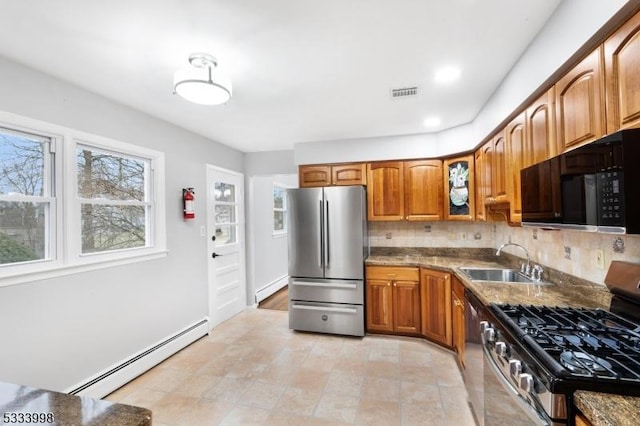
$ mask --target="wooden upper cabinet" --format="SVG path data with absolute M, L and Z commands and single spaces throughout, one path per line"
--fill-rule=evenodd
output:
M 558 152 L 561 153 L 599 138 L 603 136 L 605 128 L 604 82 L 602 68 L 602 47 L 594 51 L 557 82 L 555 86 L 556 98 L 556 117 L 558 148 Z
M 609 38 L 605 41 L 604 46 L 607 119 L 607 132 L 611 133 L 620 129 L 640 127 L 640 12 L 628 21 Z
M 371 221 L 398 221 L 403 220 L 405 215 L 404 203 L 404 165 L 402 161 L 388 161 L 367 164 L 367 187 L 368 219 Z
M 366 185 L 366 163 L 356 163 L 354 164 L 318 165 L 307 165 L 299 166 L 299 185 L 301 188 L 308 187 L 316 187 L 336 185 Z
M 360 163 L 356 164 L 333 165 L 331 168 L 332 185 L 366 185 L 366 163 Z
M 524 166 L 526 167 L 548 159 L 556 155 L 557 151 L 556 137 L 554 88 L 553 87 L 531 104 L 526 110 L 527 148 Z
M 443 187 L 444 197 L 444 214 L 443 216 L 445 220 L 475 220 L 475 166 L 474 155 L 466 155 L 468 156 L 446 159 L 443 163 L 444 174 L 443 179 L 444 183 Z
M 527 163 L 527 138 L 525 113 L 521 113 L 508 124 L 506 129 L 507 151 L 507 157 L 505 175 L 507 178 L 507 185 L 510 201 L 510 222 L 522 222 L 520 171 Z
M 443 171 L 443 165 L 441 160 L 419 160 L 417 161 L 408 161 L 404 162 L 404 181 L 405 203 L 405 219 L 411 221 L 443 220 L 443 195 L 441 182 Z
M 476 220 L 485 222 L 486 218 L 484 202 L 485 200 L 484 181 L 484 170 L 485 168 L 483 152 L 483 146 L 474 153 L 475 167 L 475 197 L 476 213 L 475 211 Z
M 483 169 L 481 170 L 482 176 L 482 191 L 484 195 L 484 199 L 483 204 L 489 204 L 494 201 L 493 184 L 493 159 L 494 147 L 493 140 L 490 140 L 483 145 L 481 149 L 482 153 L 482 159 Z
M 499 203 L 508 201 L 507 183 L 506 176 L 506 140 L 504 131 L 500 131 L 493 139 L 493 156 L 492 160 L 493 164 L 492 177 L 492 194 L 494 198 L 494 202 Z
M 309 166 L 299 166 L 299 185 L 301 188 L 308 187 L 318 187 L 331 185 L 331 166 L 327 165 L 321 165 L 319 166 L 311 165 Z

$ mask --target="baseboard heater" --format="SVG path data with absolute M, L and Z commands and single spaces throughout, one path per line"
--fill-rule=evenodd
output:
M 267 298 L 286 286 L 288 284 L 288 280 L 289 276 L 285 274 L 285 276 L 273 281 L 261 288 L 256 291 L 255 296 L 255 302 L 258 303 Z
M 109 368 L 83 383 L 72 387 L 64 392 L 72 395 L 85 396 L 96 398 L 102 398 L 137 377 L 208 333 L 209 331 L 208 319 L 206 318 L 194 324 L 152 346 L 132 357 L 116 365 Z

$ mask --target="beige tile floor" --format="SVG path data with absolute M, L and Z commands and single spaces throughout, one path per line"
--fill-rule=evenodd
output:
M 466 400 L 466 392 L 452 353 L 419 339 L 390 336 L 368 335 L 364 338 L 342 337 L 289 331 L 287 312 L 258 309 L 248 309 L 237 316 L 215 328 L 211 333 L 108 396 L 107 400 L 150 408 L 153 413 L 153 424 L 158 426 L 233 425 L 408 425 L 474 425 Z

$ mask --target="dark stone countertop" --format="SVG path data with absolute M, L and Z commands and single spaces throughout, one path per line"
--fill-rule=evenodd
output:
M 451 272 L 485 304 L 496 303 L 524 304 L 554 306 L 564 306 L 609 309 L 611 294 L 606 286 L 588 282 L 550 269 L 545 270 L 544 280 L 551 284 L 489 282 L 472 281 L 458 268 L 465 267 L 502 267 L 519 268 L 520 258 L 504 253 L 497 258 L 493 249 L 422 249 L 418 248 L 400 249 L 373 248 L 371 254 L 365 261 L 366 266 L 415 266 Z
M 574 402 L 576 406 L 594 426 L 628 426 L 637 425 L 640 418 L 640 398 L 636 397 L 584 391 L 578 391 L 574 393 Z
M 0 424 L 7 425 L 16 424 L 54 424 L 58 426 L 78 426 L 82 425 L 101 426 L 144 426 L 151 425 L 152 413 L 148 409 L 86 397 L 81 397 L 14 384 L 0 382 Z

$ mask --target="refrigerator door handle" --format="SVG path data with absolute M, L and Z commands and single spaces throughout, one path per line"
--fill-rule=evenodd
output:
M 323 200 L 319 200 L 320 218 L 320 257 L 319 262 L 320 260 L 319 266 L 324 269 L 324 249 L 325 251 L 324 244 L 324 215 Z
M 357 309 L 353 308 L 341 308 L 329 307 L 317 306 L 299 305 L 293 304 L 292 309 L 305 310 L 323 311 L 353 314 L 357 313 Z
M 315 287 L 337 288 L 344 289 L 357 289 L 357 285 L 354 283 L 327 283 L 310 281 L 296 280 L 295 279 L 291 281 L 291 285 Z
M 326 247 L 326 254 L 325 258 L 326 268 L 330 268 L 330 239 L 329 234 L 330 236 L 329 221 L 329 201 L 325 201 L 326 207 L 325 223 L 326 229 L 325 233 L 326 237 L 325 245 Z

